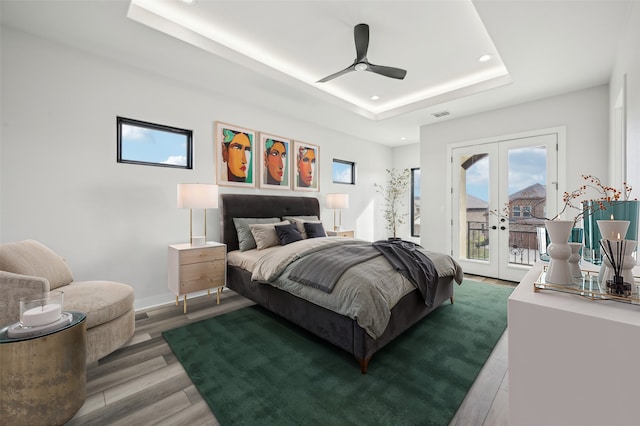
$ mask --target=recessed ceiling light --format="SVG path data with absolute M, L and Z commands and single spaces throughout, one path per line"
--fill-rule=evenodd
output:
M 371 95 L 371 100 L 377 100 L 381 98 L 377 95 L 373 95 L 372 97 Z
M 479 62 L 486 62 L 490 60 L 493 56 L 489 54 L 487 54 L 480 56 L 478 59 Z
M 407 138 L 403 136 L 404 137 L 400 137 L 400 140 L 406 140 Z
M 195 4 L 197 0 L 179 0 L 182 2 L 186 4 L 191 5 Z

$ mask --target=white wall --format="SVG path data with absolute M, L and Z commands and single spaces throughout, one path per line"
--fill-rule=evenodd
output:
M 613 70 L 610 82 L 610 103 L 613 107 L 617 100 L 618 95 L 623 88 L 623 81 L 626 75 L 626 137 L 627 143 L 626 154 L 627 182 L 634 187 L 632 198 L 640 198 L 640 41 L 640 2 L 630 2 L 626 30 L 621 38 L 616 63 Z M 616 164 L 619 158 L 612 158 L 612 164 Z M 613 109 L 611 107 L 611 119 L 614 123 Z M 611 173 L 611 178 L 615 177 L 615 173 Z
M 375 200 L 374 182 L 384 182 L 386 168 L 391 167 L 391 148 L 341 134 L 319 125 L 292 120 L 276 112 L 252 108 L 243 102 L 200 90 L 108 60 L 3 27 L 2 32 L 1 84 L 2 92 L 1 154 L 0 241 L 7 242 L 30 238 L 38 240 L 66 258 L 77 280 L 102 279 L 121 281 L 133 285 L 136 293 L 136 308 L 173 300 L 167 289 L 167 245 L 187 241 L 189 233 L 189 212 L 176 208 L 176 183 L 215 183 L 213 137 L 213 122 L 217 120 L 317 144 L 320 148 L 320 193 L 250 190 L 221 187 L 221 192 L 316 196 L 320 200 L 322 218 L 329 228 L 333 219 L 332 211 L 324 208 L 324 195 L 329 192 L 349 192 L 351 207 L 343 212 L 343 226 L 357 229 L 358 236 L 371 240 L 387 237 Z M 122 164 L 116 163 L 116 120 L 119 116 L 194 130 L 194 169 L 189 170 Z M 331 162 L 334 157 L 357 162 L 357 185 L 348 187 L 331 183 Z M 208 240 L 219 240 L 218 209 L 208 212 Z M 201 224 L 202 217 L 194 212 L 194 224 Z
M 451 247 L 450 232 L 451 226 L 446 217 L 446 204 L 448 187 L 444 185 L 448 170 L 447 145 L 449 144 L 543 129 L 566 126 L 566 164 L 559 164 L 559 174 L 565 173 L 567 188 L 575 189 L 583 184 L 581 174 L 593 174 L 605 180 L 608 172 L 608 145 L 609 135 L 608 86 L 605 85 L 549 98 L 430 125 L 421 127 L 421 194 L 422 204 L 431 206 L 421 208 L 421 243 L 425 248 L 436 251 L 450 252 Z M 560 193 L 566 189 L 559 187 Z

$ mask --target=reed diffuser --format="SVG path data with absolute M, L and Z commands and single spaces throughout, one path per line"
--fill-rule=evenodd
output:
M 618 239 L 619 240 L 602 239 L 600 242 L 601 249 L 605 256 L 606 261 L 611 265 L 611 269 L 613 273 L 613 279 L 606 279 L 606 285 L 607 293 L 618 296 L 629 297 L 632 291 L 632 287 L 631 283 L 625 281 L 623 275 L 623 269 L 627 247 L 627 241 Z

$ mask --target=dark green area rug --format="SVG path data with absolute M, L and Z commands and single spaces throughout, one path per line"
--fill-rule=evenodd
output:
M 358 363 L 352 356 L 257 306 L 242 309 L 165 332 L 164 337 L 219 421 L 224 425 L 448 425 L 506 326 L 507 318 L 507 299 L 513 288 L 466 280 L 462 285 L 455 288 L 455 304 L 446 303 L 373 356 L 366 375 L 361 375 Z

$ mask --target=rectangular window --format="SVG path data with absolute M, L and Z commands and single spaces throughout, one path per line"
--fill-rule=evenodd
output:
M 192 169 L 192 149 L 193 131 L 182 129 L 151 123 L 121 117 L 117 117 L 117 162 L 122 163 Z
M 526 217 L 531 217 L 532 207 L 530 206 L 524 206 L 522 210 L 523 216 Z
M 414 237 L 420 237 L 420 168 L 412 168 L 411 172 L 411 235 Z
M 512 209 L 512 216 L 515 217 L 520 217 L 521 213 L 520 206 L 513 206 Z
M 332 177 L 333 183 L 351 184 L 355 184 L 355 163 L 353 162 L 343 160 L 333 159 L 332 170 Z

